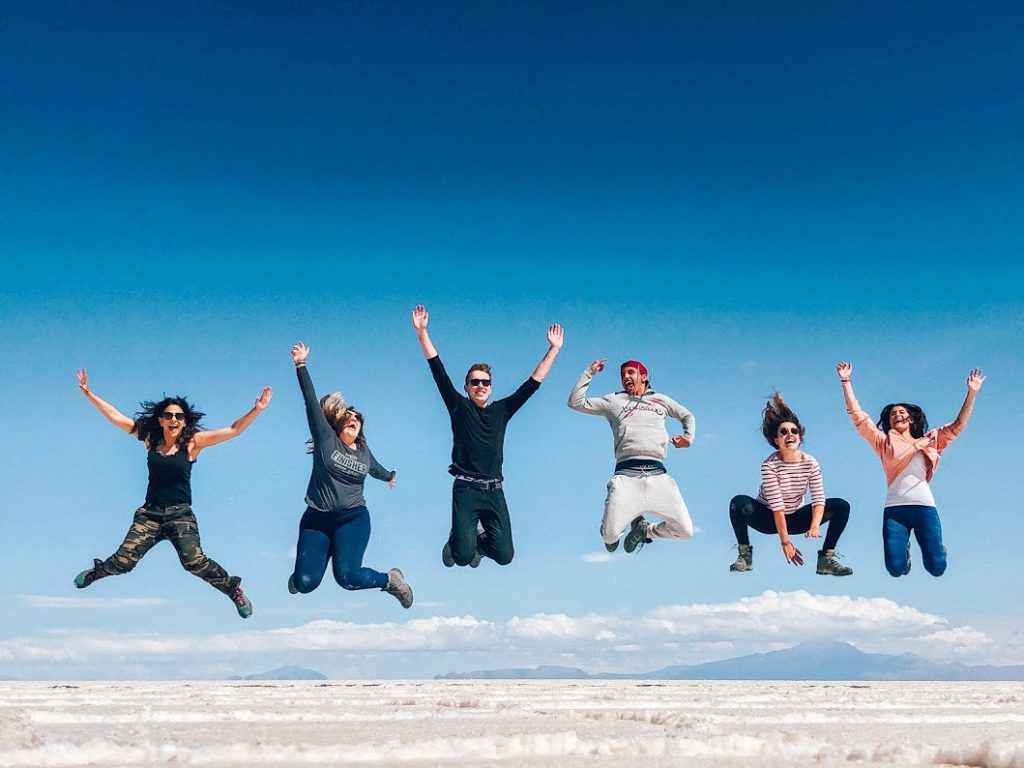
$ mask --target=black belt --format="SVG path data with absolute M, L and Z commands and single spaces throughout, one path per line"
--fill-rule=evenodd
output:
M 667 471 L 663 463 L 656 460 L 633 459 L 618 462 L 615 466 L 615 472 L 626 470 L 648 473 L 666 473 Z
M 497 490 L 502 488 L 503 481 L 499 479 L 486 479 L 476 478 L 457 474 L 453 476 L 455 480 L 469 483 L 484 490 Z

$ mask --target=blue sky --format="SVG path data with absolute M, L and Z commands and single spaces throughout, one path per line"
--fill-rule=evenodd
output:
M 299 662 L 335 676 L 422 676 L 460 669 L 555 663 L 596 670 L 655 669 L 835 636 L 871 649 L 974 662 L 1024 663 L 1019 585 L 1016 442 L 1005 427 L 1019 422 L 1022 161 L 1024 13 L 1015 3 L 787 4 L 785 11 L 754 4 L 483 3 L 430 8 L 416 3 L 149 5 L 46 3 L 10 8 L 0 37 L 5 109 L 0 119 L 0 351 L 4 364 L 2 471 L 0 677 L 213 677 Z M 164 392 L 188 394 L 218 427 L 244 413 L 264 385 L 274 386 L 275 401 L 243 437 L 203 453 L 192 478 L 205 550 L 243 579 L 256 613 L 244 624 L 223 597 L 181 570 L 169 545 L 156 547 L 132 574 L 74 591 L 73 575 L 117 547 L 146 488 L 143 448 L 105 422 L 77 391 L 73 371 L 87 366 L 94 390 L 126 412 Z M 367 495 L 374 526 L 366 564 L 403 569 L 417 593 L 411 612 L 377 592 L 347 593 L 328 581 L 309 597 L 285 592 L 308 471 L 305 422 L 288 350 L 300 338 L 311 346 L 310 369 L 319 390 L 339 389 L 363 410 L 375 455 L 400 473 L 396 490 L 371 482 Z M 700 533 L 690 542 L 653 544 L 636 556 L 605 558 L 596 532 L 613 455 L 607 425 L 564 407 L 573 380 L 597 356 L 647 361 L 655 384 L 697 415 L 697 444 L 668 458 Z M 456 374 L 477 359 L 493 362 L 498 397 L 515 389 L 543 354 L 548 323 L 566 326 L 566 344 L 545 384 L 509 427 L 505 469 L 518 555 L 511 566 L 445 570 L 439 562 L 449 511 L 448 422 L 409 324 L 410 307 L 423 302 L 442 358 Z M 955 417 L 971 366 L 989 373 L 968 431 L 948 451 L 933 485 L 952 561 L 946 576 L 891 579 L 884 571 L 879 533 L 885 476 L 846 418 L 833 365 L 851 359 L 858 396 L 870 412 L 897 398 L 921 403 L 935 425 Z M 839 546 L 856 575 L 832 580 L 786 565 L 773 538 L 755 537 L 755 572 L 733 575 L 728 499 L 757 489 L 759 463 L 770 450 L 758 433 L 760 408 L 772 388 L 780 388 L 808 428 L 807 450 L 822 462 L 827 492 L 850 500 L 854 516 Z M 611 371 L 596 379 L 595 392 L 618 388 Z

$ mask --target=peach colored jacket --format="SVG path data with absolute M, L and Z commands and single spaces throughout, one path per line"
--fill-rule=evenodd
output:
M 939 463 L 941 453 L 960 433 L 954 422 L 929 431 L 919 438 L 904 438 L 892 429 L 888 434 L 877 428 L 871 417 L 860 408 L 856 398 L 852 397 L 852 404 L 847 411 L 857 430 L 872 447 L 881 459 L 888 485 L 906 468 L 917 451 L 922 451 L 925 455 L 927 469 L 926 480 L 930 481 Z

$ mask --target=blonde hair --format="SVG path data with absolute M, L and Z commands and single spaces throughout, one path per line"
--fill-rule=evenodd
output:
M 353 415 L 360 422 L 360 432 L 356 439 L 356 444 L 362 446 L 366 444 L 365 434 L 363 429 L 364 423 L 364 417 L 359 411 L 347 404 L 343 395 L 339 391 L 322 396 L 319 402 L 325 418 L 335 433 L 339 435 L 349 415 Z M 306 445 L 312 445 L 309 441 Z

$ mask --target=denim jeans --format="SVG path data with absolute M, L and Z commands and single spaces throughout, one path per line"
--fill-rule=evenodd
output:
M 332 560 L 334 578 L 341 587 L 348 590 L 359 590 L 373 588 L 383 589 L 387 584 L 387 575 L 362 565 L 371 530 L 370 517 L 366 507 L 360 506 L 348 510 L 325 512 L 308 508 L 301 519 L 294 574 L 294 583 L 300 593 L 310 593 L 319 586 L 326 571 L 328 560 Z
M 941 525 L 936 507 L 917 505 L 900 505 L 885 508 L 883 518 L 883 544 L 886 570 L 894 577 L 905 575 L 909 569 L 909 533 L 913 531 L 921 550 L 923 566 L 927 572 L 936 577 L 941 576 L 947 568 L 946 551 L 942 541 Z

